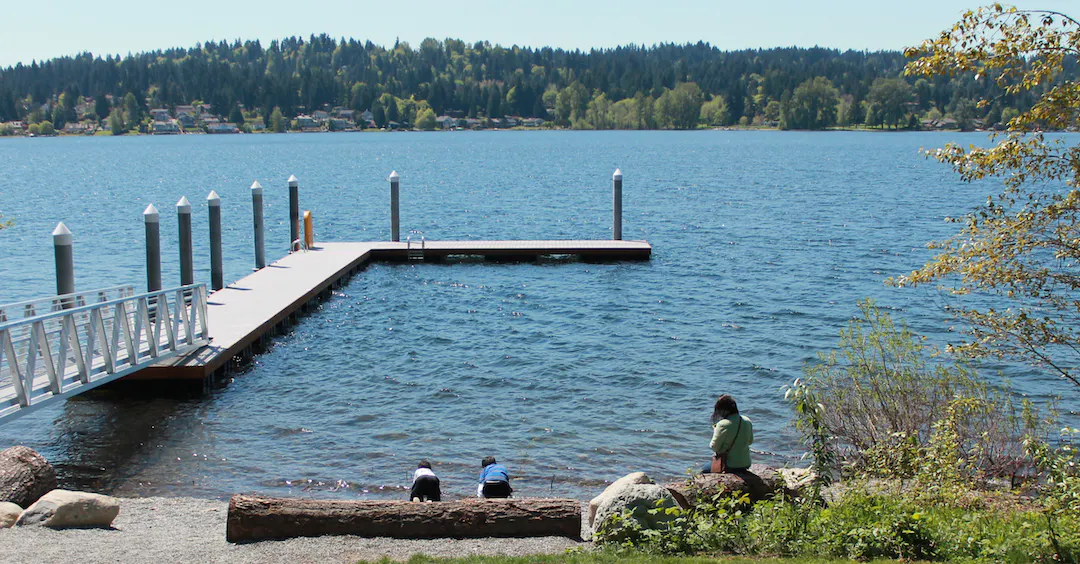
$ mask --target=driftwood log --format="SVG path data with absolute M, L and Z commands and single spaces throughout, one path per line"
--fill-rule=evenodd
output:
M 226 538 L 228 542 L 239 542 L 330 535 L 353 535 L 366 537 L 421 538 L 456 538 L 561 536 L 579 539 L 581 534 L 581 505 L 579 501 L 567 499 L 467 499 L 456 501 L 422 503 L 406 501 L 349 501 L 269 498 L 236 495 L 231 498 L 228 511 Z
M 16 446 L 0 451 L 0 500 L 14 503 L 23 508 L 27 508 L 45 494 L 57 487 L 57 478 L 54 470 L 47 460 L 35 451 L 25 446 Z

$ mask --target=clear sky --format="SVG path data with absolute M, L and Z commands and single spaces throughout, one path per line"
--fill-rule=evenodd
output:
M 485 40 L 507 46 L 547 46 L 583 49 L 631 44 L 678 43 L 705 41 L 725 50 L 787 46 L 818 46 L 860 50 L 899 49 L 917 44 L 955 23 L 963 11 L 984 4 L 990 0 L 910 0 L 905 2 L 874 0 L 539 0 L 524 2 L 509 0 L 334 0 L 286 1 L 184 0 L 177 2 L 54 0 L 40 4 L 28 1 L 5 2 L 0 45 L 0 67 L 89 51 L 96 55 L 123 54 L 173 47 L 189 47 L 208 40 L 271 40 L 289 36 L 325 33 L 335 37 L 351 37 L 390 47 L 399 38 L 416 46 L 425 37 L 461 39 L 470 42 Z M 1016 0 L 1017 7 L 1053 9 L 1080 16 L 1080 3 L 1075 0 Z

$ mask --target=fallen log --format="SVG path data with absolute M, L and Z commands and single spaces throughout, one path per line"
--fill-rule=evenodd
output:
M 227 520 L 226 541 L 239 542 L 330 535 L 353 535 L 366 537 L 420 538 L 538 537 L 543 536 L 559 536 L 581 539 L 581 502 L 569 499 L 466 499 L 455 501 L 421 503 L 406 501 L 356 501 L 267 498 L 235 494 L 230 501 Z

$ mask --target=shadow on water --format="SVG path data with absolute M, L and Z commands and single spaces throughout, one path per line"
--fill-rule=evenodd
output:
M 56 469 L 61 487 L 105 493 L 116 493 L 120 488 L 133 486 L 128 482 L 143 468 L 156 463 L 163 455 L 170 437 L 183 436 L 199 423 L 192 417 L 186 416 L 198 408 L 200 399 L 169 399 L 101 389 L 68 399 L 59 410 L 49 410 L 51 423 L 29 419 L 18 421 L 3 432 L 18 431 L 23 443 L 42 451 Z

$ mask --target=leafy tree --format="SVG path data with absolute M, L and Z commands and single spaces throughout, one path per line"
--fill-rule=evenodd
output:
M 129 123 L 135 123 L 139 121 L 140 114 L 138 101 L 133 93 L 129 92 L 125 96 L 123 102 L 126 120 Z
M 715 96 L 709 101 L 704 103 L 701 108 L 700 115 L 701 121 L 710 126 L 718 126 L 725 125 L 729 120 L 726 104 L 722 96 Z
M 277 133 L 284 133 L 286 130 L 286 121 L 281 111 L 280 107 L 275 106 L 270 115 L 270 125 L 271 130 Z
M 386 127 L 388 122 L 383 104 L 377 102 L 373 104 L 371 109 L 373 116 L 373 120 L 376 126 L 380 128 Z
M 432 109 L 426 108 L 419 112 L 415 121 L 415 128 L 426 131 L 430 131 L 434 130 L 437 124 L 435 113 Z
M 125 123 L 122 115 L 122 111 L 118 108 L 114 108 L 108 118 L 108 124 L 112 135 L 123 135 L 126 131 Z
M 906 123 L 908 111 L 907 104 L 912 100 L 912 89 L 905 80 L 898 78 L 875 78 L 868 94 L 868 100 L 874 111 L 879 113 L 875 116 L 875 125 L 889 125 L 895 128 L 901 124 Z
M 906 54 L 916 59 L 908 64 L 907 74 L 928 77 L 969 73 L 987 77 L 1010 96 L 1037 95 L 1033 106 L 1010 120 L 1007 134 L 988 147 L 949 145 L 928 154 L 952 166 L 965 182 L 1001 176 L 1004 188 L 984 205 L 955 220 L 962 227 L 954 237 L 930 245 L 938 254 L 920 269 L 893 281 L 902 286 L 945 282 L 962 303 L 952 310 L 970 325 L 970 340 L 950 348 L 974 356 L 1018 357 L 1047 368 L 1080 387 L 1080 243 L 1080 148 L 1075 137 L 1046 138 L 1041 131 L 1077 127 L 1080 114 L 1080 84 L 1061 76 L 1064 69 L 1080 55 L 1080 23 L 1063 13 L 992 6 L 965 13 L 959 23 Z M 977 296 L 991 294 L 1008 307 L 989 307 Z M 978 104 L 985 108 L 990 102 L 984 98 Z
M 658 121 L 665 126 L 677 129 L 691 129 L 696 127 L 701 114 L 701 108 L 703 104 L 703 94 L 699 86 L 695 83 L 679 83 L 673 90 L 666 90 L 656 102 L 657 116 Z
M 838 92 L 828 79 L 824 77 L 816 77 L 800 84 L 795 90 L 789 102 L 781 105 L 781 114 L 780 125 L 781 129 L 802 129 L 819 130 L 835 125 L 837 116 L 837 107 L 839 103 Z
M 37 125 L 39 126 L 39 130 L 41 135 L 56 135 L 56 130 L 52 122 L 46 120 Z

